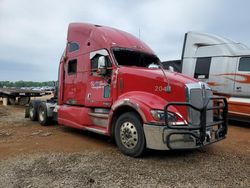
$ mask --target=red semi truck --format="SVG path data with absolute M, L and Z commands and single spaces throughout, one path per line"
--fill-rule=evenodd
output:
M 114 138 L 118 147 L 124 154 L 135 157 L 141 156 L 146 148 L 161 150 L 180 149 L 192 149 L 202 147 L 225 138 L 227 131 L 227 101 L 221 97 L 214 97 L 211 90 L 206 84 L 184 75 L 163 69 L 159 59 L 155 54 L 145 43 L 128 33 L 110 27 L 81 23 L 71 23 L 68 29 L 67 44 L 59 64 L 58 86 L 57 97 L 44 101 L 32 100 L 27 109 L 27 114 L 31 120 L 39 120 L 40 124 L 47 125 L 51 119 L 57 120 L 58 124 L 91 131 Z

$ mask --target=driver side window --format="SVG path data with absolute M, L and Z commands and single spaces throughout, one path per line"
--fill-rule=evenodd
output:
M 103 49 L 102 50 L 98 50 L 90 53 L 91 72 L 94 73 L 99 72 L 97 71 L 101 68 L 106 68 L 108 69 L 112 67 L 112 64 L 110 60 L 108 55 L 109 55 L 107 50 Z
M 101 57 L 103 57 L 105 61 L 104 61 L 106 65 L 107 69 L 108 67 L 112 67 L 112 65 L 108 57 L 109 56 L 103 56 L 99 54 L 96 54 L 91 60 L 91 69 L 92 71 L 96 71 L 98 68 L 98 61 L 99 61 Z

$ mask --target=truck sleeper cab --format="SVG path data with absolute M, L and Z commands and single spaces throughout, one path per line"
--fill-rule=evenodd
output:
M 207 85 L 184 75 L 163 70 L 159 59 L 146 44 L 130 34 L 110 27 L 81 23 L 73 23 L 69 25 L 66 48 L 59 65 L 59 84 L 57 101 L 37 102 L 31 101 L 29 111 L 32 120 L 38 119 L 41 124 L 46 125 L 49 119 L 55 118 L 58 124 L 91 131 L 113 137 L 122 153 L 135 157 L 141 156 L 146 148 L 162 150 L 177 149 L 194 149 L 224 139 L 227 132 L 227 101 L 221 97 L 213 97 L 211 90 Z

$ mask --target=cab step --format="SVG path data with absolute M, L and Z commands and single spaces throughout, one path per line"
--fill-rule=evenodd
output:
M 109 117 L 109 114 L 97 113 L 87 113 L 92 117 L 106 119 L 110 118 Z
M 107 129 L 109 122 L 109 109 L 97 108 L 96 109 L 95 107 L 94 112 L 92 112 L 88 113 L 91 118 L 93 125 L 94 125 L 105 128 Z
M 108 135 L 108 133 L 107 128 L 99 126 L 87 126 L 89 127 L 85 127 L 84 129 L 92 132 L 104 135 Z

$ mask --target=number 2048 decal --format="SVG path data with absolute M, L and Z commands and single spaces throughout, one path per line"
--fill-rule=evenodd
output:
M 167 87 L 165 86 L 155 86 L 155 91 L 158 92 L 166 91 L 167 89 Z

